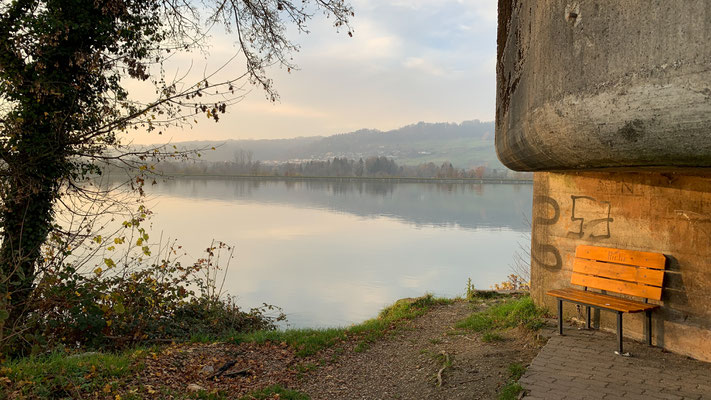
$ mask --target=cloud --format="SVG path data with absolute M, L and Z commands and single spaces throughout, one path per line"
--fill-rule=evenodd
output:
M 430 61 L 420 57 L 409 57 L 402 63 L 406 68 L 413 69 L 432 75 L 436 76 L 440 76 L 444 75 L 444 70 L 436 65 Z
M 276 67 L 268 70 L 281 96 L 281 103 L 270 104 L 257 87 L 242 103 L 230 108 L 219 124 L 201 124 L 188 133 L 175 130 L 166 135 L 176 140 L 187 140 L 199 133 L 201 139 L 270 138 L 332 134 L 362 128 L 391 129 L 421 120 L 451 122 L 473 119 L 491 120 L 495 115 L 496 0 L 351 0 L 356 12 L 353 21 L 354 37 L 348 37 L 343 30 L 336 32 L 331 20 L 320 18 L 310 22 L 310 35 L 300 35 L 289 29 L 290 37 L 294 38 L 302 49 L 293 56 L 300 69 L 289 73 Z M 229 55 L 233 40 L 226 35 L 215 34 L 212 56 L 207 60 L 199 59 L 200 68 L 205 64 L 214 65 Z M 243 72 L 240 63 L 224 72 L 233 75 Z
M 293 117 L 310 119 L 311 118 L 323 118 L 327 116 L 327 113 L 318 109 L 293 104 L 283 103 L 255 102 L 248 102 L 239 106 L 242 112 L 257 113 L 274 117 Z
M 461 1 L 464 3 L 469 3 L 473 11 L 480 17 L 485 21 L 491 24 L 496 24 L 497 18 L 497 1 L 491 0 L 472 0 L 468 1 Z

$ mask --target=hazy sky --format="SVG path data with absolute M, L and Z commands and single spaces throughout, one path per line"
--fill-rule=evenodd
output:
M 366 128 L 386 130 L 421 121 L 432 122 L 459 122 L 472 119 L 493 120 L 495 109 L 495 66 L 496 0 L 352 0 L 356 16 L 351 20 L 355 35 L 350 39 L 343 31 L 338 34 L 327 19 L 318 17 L 310 23 L 310 35 L 291 34 L 302 49 L 293 56 L 300 69 L 289 73 L 276 67 L 269 71 L 281 99 L 276 103 L 268 102 L 260 88 L 254 87 L 242 102 L 231 107 L 218 124 L 203 118 L 191 128 L 167 130 L 162 137 L 152 133 L 131 136 L 138 144 L 188 140 L 263 139 L 336 134 Z M 171 62 L 174 68 L 185 72 L 192 61 L 192 71 L 208 71 L 221 65 L 235 53 L 233 38 L 216 33 L 211 41 L 210 56 L 182 55 Z M 236 63 L 227 74 L 236 75 L 243 72 Z

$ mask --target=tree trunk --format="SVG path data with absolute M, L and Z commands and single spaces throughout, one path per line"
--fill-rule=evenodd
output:
M 41 256 L 41 247 L 52 227 L 53 215 L 53 204 L 56 197 L 56 182 L 19 173 L 6 182 L 3 207 L 0 211 L 0 222 L 2 229 L 0 251 L 0 310 L 4 309 L 7 313 L 4 323 L 4 334 L 9 334 L 20 321 L 26 309 L 26 303 L 33 290 L 37 271 L 37 264 Z

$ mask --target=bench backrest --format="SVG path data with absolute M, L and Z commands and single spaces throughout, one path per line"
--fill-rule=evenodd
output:
M 666 261 L 665 256 L 660 253 L 645 252 L 583 245 L 579 245 L 576 250 L 571 283 L 577 285 L 623 294 L 657 300 L 661 299 L 662 286 Z

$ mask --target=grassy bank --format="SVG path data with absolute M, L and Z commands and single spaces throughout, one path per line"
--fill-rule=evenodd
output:
M 78 398 L 85 397 L 123 399 L 144 398 L 145 394 L 177 398 L 223 398 L 223 394 L 196 392 L 191 394 L 174 392 L 166 388 L 147 388 L 139 383 L 138 379 L 145 367 L 143 361 L 147 357 L 157 357 L 160 347 L 133 349 L 115 353 L 90 352 L 86 353 L 55 352 L 49 355 L 28 357 L 6 362 L 0 368 L 0 400 L 8 397 L 8 393 L 13 393 L 21 398 Z M 238 334 L 220 338 L 200 337 L 202 342 L 258 343 L 285 343 L 294 350 L 298 358 L 313 355 L 326 348 L 355 340 L 355 351 L 363 351 L 372 343 L 390 332 L 397 332 L 407 321 L 421 316 L 435 305 L 448 304 L 455 300 L 436 298 L 430 295 L 414 299 L 402 299 L 381 311 L 378 317 L 346 328 L 314 329 L 292 329 L 280 331 L 266 330 Z M 275 386 L 251 394 L 244 399 L 278 398 L 285 399 L 306 399 L 303 394 Z
M 96 352 L 73 354 L 65 351 L 42 356 L 28 357 L 4 363 L 0 368 L 0 398 L 72 398 L 137 399 L 149 397 L 162 398 L 198 398 L 211 399 L 234 398 L 234 393 L 216 390 L 184 391 L 184 385 L 149 385 L 142 377 L 156 372 L 150 365 L 152 361 L 173 350 L 171 346 L 130 349 L 113 353 Z M 306 374 L 319 363 L 313 356 L 328 348 L 335 348 L 344 351 L 364 351 L 373 343 L 389 334 L 402 331 L 410 321 L 423 315 L 434 307 L 464 300 L 442 299 L 427 295 L 419 298 L 402 299 L 381 311 L 377 317 L 346 328 L 314 329 L 295 329 L 279 331 L 262 330 L 219 338 L 200 337 L 210 347 L 213 343 L 252 344 L 289 347 L 295 356 L 304 360 L 292 366 L 301 374 Z M 483 311 L 476 311 L 456 324 L 457 333 L 477 332 L 483 341 L 504 340 L 504 336 L 514 328 L 535 330 L 541 327 L 544 312 L 536 307 L 528 296 L 498 296 L 468 299 L 476 307 L 482 307 Z M 309 399 L 306 395 L 279 385 L 273 384 L 252 392 L 240 399 Z M 499 396 L 503 399 L 514 399 L 522 389 L 516 382 L 525 369 L 521 364 L 509 366 L 509 377 Z M 259 347 L 258 351 L 263 352 L 265 347 Z
M 297 356 L 307 356 L 312 355 L 325 348 L 330 347 L 350 339 L 354 339 L 358 342 L 354 351 L 362 351 L 367 349 L 368 345 L 387 333 L 400 328 L 405 321 L 413 319 L 422 315 L 435 305 L 448 304 L 455 300 L 436 298 L 431 295 L 426 295 L 415 299 L 402 299 L 382 310 L 377 317 L 346 328 L 310 329 L 292 329 L 280 331 L 258 331 L 234 336 L 227 339 L 237 343 L 248 342 L 264 343 L 269 341 L 278 343 L 283 342 L 295 349 Z
M 535 305 L 529 296 L 524 296 L 520 298 L 515 298 L 509 297 L 501 299 L 499 303 L 481 312 L 474 313 L 454 326 L 458 329 L 492 335 L 499 333 L 511 328 L 522 327 L 534 331 L 540 329 L 543 325 L 543 317 L 546 312 Z
M 0 368 L 0 399 L 4 399 L 12 391 L 21 398 L 80 398 L 87 394 L 108 395 L 115 392 L 127 384 L 134 374 L 139 373 L 143 367 L 140 359 L 146 355 L 147 350 L 141 349 L 136 349 L 117 353 L 97 353 L 71 354 L 58 352 L 44 356 L 33 356 L 7 362 Z

